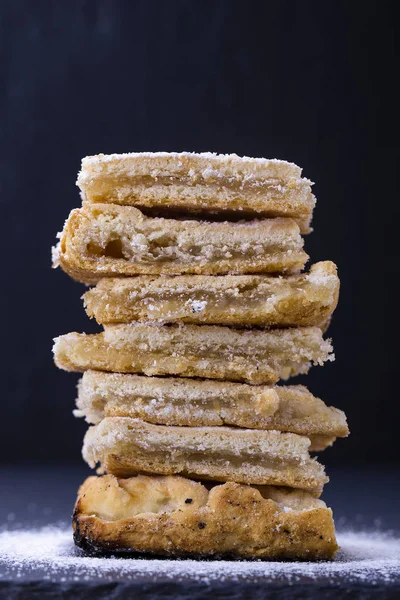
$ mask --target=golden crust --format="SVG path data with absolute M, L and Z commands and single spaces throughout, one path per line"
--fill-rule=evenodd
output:
M 131 323 L 105 326 L 104 332 L 92 335 L 70 333 L 56 338 L 53 350 L 57 366 L 68 371 L 84 371 L 89 369 L 125 373 L 143 373 L 147 375 L 174 375 L 248 382 L 252 384 L 275 383 L 279 378 L 286 379 L 296 374 L 307 373 L 312 364 L 322 364 L 327 360 L 333 360 L 332 349 L 329 340 L 323 340 L 321 329 L 315 328 L 302 328 L 266 330 L 242 330 L 221 326 L 197 325 L 163 325 Z
M 292 163 L 280 160 L 254 159 L 232 155 L 153 152 L 90 156 L 83 159 L 77 183 L 85 200 L 93 202 L 103 202 L 142 207 L 172 208 L 201 213 L 219 213 L 229 211 L 235 213 L 250 213 L 271 217 L 292 217 L 301 221 L 304 232 L 309 231 L 315 199 L 311 192 L 311 182 L 301 177 L 301 169 Z
M 88 552 L 143 553 L 171 556 L 212 556 L 246 558 L 319 560 L 332 558 L 337 550 L 332 512 L 323 502 L 312 497 L 308 493 L 265 486 L 258 489 L 233 483 L 215 486 L 209 491 L 201 484 L 179 477 L 151 477 L 139 476 L 129 479 L 117 479 L 110 475 L 100 477 L 89 477 L 80 488 L 73 518 L 74 539 L 76 544 Z
M 345 414 L 336 408 L 326 406 L 323 401 L 315 397 L 303 386 L 254 386 L 236 383 L 194 379 L 149 377 L 125 374 L 106 373 L 97 371 L 87 371 L 79 381 L 76 416 L 84 416 L 89 423 L 98 424 L 104 417 L 125 417 L 138 418 L 154 424 L 196 427 L 229 425 L 254 429 L 274 430 L 295 433 L 309 437 L 312 442 L 311 450 L 322 450 L 333 443 L 336 437 L 343 437 L 349 435 Z
M 81 208 L 73 210 L 65 224 L 58 246 L 53 255 L 53 266 L 59 266 L 75 279 L 87 283 L 94 283 L 103 277 L 127 276 L 143 274 L 157 275 L 202 274 L 217 275 L 231 273 L 283 273 L 298 272 L 309 258 L 303 249 L 303 244 L 298 225 L 291 219 L 268 219 L 245 222 L 210 222 L 147 217 L 139 210 L 133 207 L 110 204 L 86 204 Z
M 310 272 L 286 277 L 274 277 L 261 275 L 213 276 L 141 276 L 125 278 L 104 278 L 84 295 L 85 308 L 88 315 L 95 318 L 99 324 L 126 323 L 133 321 L 154 321 L 166 323 L 176 322 L 241 326 L 265 326 L 276 327 L 299 326 L 326 326 L 337 304 L 340 286 L 336 265 L 328 260 L 312 266 Z
M 328 481 L 322 465 L 309 456 L 310 440 L 305 437 L 290 433 L 222 427 L 176 427 L 149 424 L 141 420 L 121 417 L 113 417 L 102 420 L 98 425 L 89 428 L 85 436 L 82 453 L 86 462 L 93 468 L 99 463 L 109 473 L 122 477 L 128 477 L 141 472 L 156 474 L 180 474 L 195 478 L 263 485 L 277 485 L 303 489 L 317 495 L 321 493 L 324 484 Z

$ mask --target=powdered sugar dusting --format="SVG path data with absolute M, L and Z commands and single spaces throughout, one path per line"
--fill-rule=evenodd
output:
M 201 312 L 205 309 L 207 305 L 207 301 L 203 300 L 195 300 L 189 299 L 186 303 L 189 307 L 192 313 L 196 313 Z
M 0 536 L 0 579 L 28 577 L 40 573 L 42 578 L 52 581 L 100 580 L 105 581 L 138 581 L 150 578 L 166 581 L 180 582 L 189 580 L 204 583 L 216 581 L 229 583 L 247 580 L 269 582 L 284 579 L 288 584 L 317 581 L 329 584 L 344 579 L 350 583 L 364 583 L 372 585 L 400 582 L 400 538 L 380 533 L 365 533 L 346 532 L 338 533 L 338 540 L 341 550 L 333 562 L 272 562 L 268 561 L 186 560 L 103 557 L 85 557 L 74 547 L 70 528 L 63 525 L 30 530 L 1 531 Z
M 52 268 L 56 268 L 60 266 L 61 246 L 59 241 L 56 245 L 51 248 Z
M 291 167 L 296 170 L 300 171 L 300 168 L 294 163 L 275 158 L 271 159 L 242 156 L 241 157 L 234 153 L 228 154 L 219 154 L 215 152 L 203 152 L 199 153 L 191 152 L 166 152 L 161 151 L 157 152 L 141 152 L 115 153 L 106 155 L 102 154 L 84 157 L 81 164 L 85 165 L 94 164 L 100 162 L 104 163 L 132 158 L 146 158 L 150 159 L 165 158 L 179 159 L 184 158 L 191 158 L 196 157 L 209 160 L 216 159 L 220 161 L 229 160 L 241 161 L 269 166 L 269 164 L 286 165 Z

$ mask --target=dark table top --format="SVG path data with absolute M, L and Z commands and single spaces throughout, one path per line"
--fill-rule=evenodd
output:
M 231 561 L 224 576 L 224 563 L 187 561 L 114 559 L 97 559 L 83 558 L 78 550 L 74 548 L 69 532 L 71 514 L 77 488 L 89 473 L 88 469 L 63 466 L 58 468 L 33 466 L 29 467 L 2 467 L 0 481 L 0 520 L 3 538 L 9 535 L 12 544 L 12 531 L 36 530 L 56 523 L 62 545 L 62 552 L 49 567 L 47 563 L 23 560 L 16 570 L 0 552 L 0 598 L 132 598 L 160 598 L 193 599 L 209 597 L 218 598 L 314 598 L 400 598 L 400 555 L 391 556 L 392 542 L 384 543 L 384 532 L 400 539 L 399 495 L 400 489 L 400 477 L 397 469 L 330 469 L 331 482 L 325 489 L 323 498 L 334 511 L 337 528 L 342 534 L 342 552 L 330 571 L 326 565 L 307 566 L 300 563 L 237 563 L 237 570 Z M 378 569 L 366 554 L 362 562 L 353 554 L 353 539 L 347 535 L 349 531 L 357 532 L 356 544 L 378 535 L 382 554 Z M 396 540 L 394 548 L 397 554 L 400 550 L 400 540 Z

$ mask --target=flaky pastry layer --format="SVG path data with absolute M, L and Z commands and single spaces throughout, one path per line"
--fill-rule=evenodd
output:
M 333 360 L 332 347 L 329 341 L 323 339 L 321 330 L 317 327 L 267 330 L 243 330 L 220 326 L 198 325 L 164 325 L 132 323 L 120 325 L 106 325 L 103 332 L 91 335 L 71 333 L 56 338 L 53 350 L 57 366 L 68 371 L 84 371 L 89 369 L 125 373 L 143 373 L 147 375 L 174 375 L 247 382 L 253 384 L 274 383 L 279 380 L 308 371 L 312 363 L 321 364 L 328 360 Z
M 304 386 L 254 386 L 237 383 L 193 379 L 149 377 L 133 375 L 86 371 L 79 383 L 75 415 L 86 418 L 87 423 L 97 424 L 106 417 L 126 417 L 137 418 L 156 424 L 196 427 L 230 425 L 247 428 L 283 431 L 307 436 L 311 441 L 310 451 L 319 451 L 331 444 L 336 437 L 343 437 L 349 435 L 345 414 L 336 408 L 326 406 L 324 402 L 314 396 Z
M 108 472 L 119 477 L 128 477 L 139 473 L 162 474 L 181 474 L 192 478 L 263 485 L 276 485 L 304 489 L 316 495 L 320 494 L 324 484 L 328 481 L 322 465 L 309 456 L 310 440 L 305 437 L 290 433 L 222 427 L 178 427 L 149 424 L 141 420 L 122 417 L 106 417 L 98 425 L 90 427 L 85 436 L 82 453 L 85 461 L 93 468 L 98 462 Z
M 145 321 L 197 323 L 245 326 L 268 326 L 275 327 L 298 326 L 313 326 L 326 327 L 337 304 L 340 284 L 335 264 L 329 261 L 313 264 L 309 273 L 284 277 L 274 277 L 262 275 L 212 276 L 141 276 L 125 278 L 104 278 L 84 295 L 85 308 L 88 315 L 95 318 L 99 324 Z
M 301 221 L 303 232 L 309 231 L 315 199 L 311 191 L 311 182 L 301 177 L 301 169 L 293 163 L 279 160 L 256 159 L 234 155 L 218 155 L 214 153 L 175 153 L 158 152 L 154 153 L 135 153 L 91 156 L 83 159 L 77 183 L 81 190 L 83 199 L 92 202 L 103 202 L 151 208 L 174 208 L 192 212 L 215 213 L 225 212 L 258 214 L 270 217 L 292 217 Z
M 109 204 L 86 204 L 81 208 L 73 210 L 65 224 L 59 244 L 53 253 L 53 266 L 59 265 L 73 278 L 86 283 L 94 283 L 103 277 L 124 276 L 143 274 L 155 275 L 204 274 L 216 275 L 231 273 L 287 273 L 299 271 L 303 267 L 308 257 L 303 248 L 303 244 L 298 225 L 291 219 L 268 219 L 245 222 L 211 222 L 148 217 L 134 207 Z
M 337 548 L 332 512 L 324 503 L 305 492 L 268 486 L 257 488 L 231 483 L 214 486 L 209 490 L 202 484 L 177 476 L 155 477 L 139 476 L 120 480 L 110 475 L 101 477 L 88 477 L 79 490 L 73 518 L 74 539 L 76 544 L 88 553 L 118 552 L 123 553 L 147 553 L 170 556 L 213 556 L 247 558 L 320 560 L 333 558 Z

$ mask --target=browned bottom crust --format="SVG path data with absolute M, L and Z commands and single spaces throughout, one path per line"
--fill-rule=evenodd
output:
M 333 558 L 337 548 L 332 511 L 321 501 L 304 492 L 267 486 L 256 488 L 231 482 L 213 487 L 209 492 L 203 484 L 180 477 L 155 477 L 139 476 L 128 479 L 117 479 L 110 475 L 100 477 L 89 477 L 80 488 L 73 518 L 74 539 L 76 544 L 87 552 L 138 553 L 150 553 L 155 555 L 204 557 L 208 556 L 250 558 L 316 560 Z

